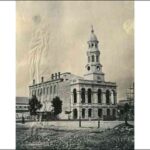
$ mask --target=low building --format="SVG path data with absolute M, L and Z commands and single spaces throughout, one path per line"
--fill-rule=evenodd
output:
M 30 115 L 28 107 L 29 107 L 29 101 L 27 97 L 16 97 L 16 120 L 21 120 L 23 116 L 25 119 L 28 119 Z
M 133 85 L 129 86 L 131 87 L 127 89 L 126 94 L 126 98 L 124 100 L 120 100 L 118 104 L 118 115 L 120 120 L 124 120 L 124 113 L 125 115 L 124 108 L 125 104 L 128 104 L 129 106 L 129 114 L 128 112 L 129 116 L 128 114 L 129 120 L 134 120 L 134 82 Z

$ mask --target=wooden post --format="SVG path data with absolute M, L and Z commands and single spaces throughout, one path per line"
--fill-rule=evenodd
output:
M 100 118 L 98 116 L 98 128 L 100 128 Z
M 79 117 L 79 127 L 81 127 L 81 117 Z

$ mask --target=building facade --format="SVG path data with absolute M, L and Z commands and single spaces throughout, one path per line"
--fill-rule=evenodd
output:
M 16 121 L 21 120 L 22 120 L 22 116 L 23 117 L 26 119 L 28 119 L 30 115 L 28 107 L 29 107 L 29 101 L 27 97 L 16 97 Z
M 52 109 L 51 102 L 54 97 L 58 96 L 62 101 L 62 112 L 59 116 L 64 119 L 68 117 L 66 113 L 67 111 L 70 112 L 70 119 L 80 119 L 78 118 L 86 119 L 97 119 L 99 118 L 108 119 L 108 120 L 112 118 L 115 119 L 117 114 L 117 88 L 116 83 L 110 82 L 106 82 L 104 77 L 104 73 L 102 71 L 102 66 L 100 63 L 100 53 L 98 45 L 99 41 L 98 41 L 93 29 L 92 28 L 90 37 L 88 41 L 87 59 L 87 63 L 85 67 L 85 72 L 84 77 L 80 77 L 71 73 L 56 73 L 51 75 L 51 78 L 46 81 L 45 82 L 43 76 L 41 79 L 41 83 L 35 83 L 35 80 L 33 80 L 33 85 L 29 86 L 30 98 L 32 95 L 36 95 L 38 99 L 42 102 L 43 106 L 41 109 L 41 112 L 50 112 Z

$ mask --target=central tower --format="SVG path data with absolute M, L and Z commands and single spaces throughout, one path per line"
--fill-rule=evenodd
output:
M 87 64 L 85 67 L 86 70 L 84 76 L 85 79 L 90 80 L 104 81 L 104 73 L 102 71 L 102 65 L 100 63 L 100 52 L 98 46 L 99 41 L 97 39 L 96 35 L 94 34 L 93 25 L 92 27 L 90 37 L 90 38 L 87 43 L 88 43 L 87 58 L 88 63 Z

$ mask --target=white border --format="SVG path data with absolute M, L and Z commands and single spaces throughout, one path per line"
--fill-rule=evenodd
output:
M 135 149 L 150 149 L 150 86 L 150 36 L 150 2 L 135 1 L 135 6 Z
M 15 50 L 16 37 L 15 39 L 16 34 L 15 30 L 16 14 L 15 15 L 16 10 L 15 1 L 8 2 L 2 1 L 0 3 L 0 121 L 0 149 L 15 149 L 15 104 L 16 88 L 15 83 L 16 69 L 15 60 L 16 60 L 15 56 L 16 48 Z M 135 6 L 135 128 L 135 149 L 150 149 L 150 115 L 149 117 L 150 111 L 150 97 L 149 99 L 150 91 L 149 85 L 150 83 L 150 24 L 150 2 L 135 1 Z
M 15 50 L 16 37 L 15 39 L 16 35 L 15 29 L 16 30 L 15 24 L 16 20 L 16 10 L 15 1 L 1 1 L 0 4 L 0 149 L 15 149 L 15 94 L 15 78 L 16 74 L 15 65 L 15 54 L 16 48 Z

